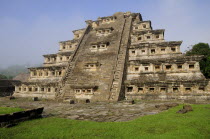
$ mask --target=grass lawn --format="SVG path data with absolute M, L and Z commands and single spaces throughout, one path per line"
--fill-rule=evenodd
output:
M 30 138 L 35 138 L 33 139 L 42 138 L 53 138 L 55 139 L 60 138 L 64 139 L 65 138 L 71 139 L 76 138 L 85 138 L 89 139 L 96 138 L 143 138 L 185 138 L 189 139 L 196 138 L 210 138 L 210 105 L 192 105 L 194 110 L 194 111 L 184 114 L 179 114 L 175 113 L 183 106 L 179 106 L 160 113 L 156 115 L 144 116 L 132 121 L 124 122 L 101 122 L 81 121 L 73 120 L 58 118 L 46 118 L 33 120 L 24 122 L 14 127 L 6 129 L 7 128 L 0 128 L 0 138 L 4 139 L 11 138 L 19 139 Z
M 24 109 L 19 108 L 5 107 L 0 107 L 0 114 L 9 114 L 10 113 L 22 111 Z

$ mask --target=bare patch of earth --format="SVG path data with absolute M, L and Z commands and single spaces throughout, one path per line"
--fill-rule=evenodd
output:
M 109 122 L 126 121 L 133 120 L 139 117 L 146 115 L 152 115 L 160 112 L 162 111 L 156 108 L 155 109 L 155 105 L 165 104 L 171 102 L 155 101 L 140 101 L 134 104 L 129 104 L 121 102 L 113 103 L 108 103 L 102 102 L 83 104 L 80 103 L 76 104 L 72 104 L 54 101 L 52 100 L 47 100 L 33 101 L 32 99 L 26 98 L 17 98 L 13 100 L 9 100 L 8 98 L 4 97 L 0 99 L 0 107 L 18 107 L 26 109 L 28 109 L 40 107 L 44 107 L 43 117 L 44 116 L 45 117 L 52 116 L 71 119 L 80 120 L 85 120 L 101 122 Z

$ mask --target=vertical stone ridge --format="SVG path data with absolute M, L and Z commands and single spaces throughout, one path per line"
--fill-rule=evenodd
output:
M 124 47 L 124 43 L 128 42 L 125 35 L 127 35 L 127 39 L 130 35 L 125 33 L 128 31 L 129 33 L 127 22 L 128 17 L 124 17 L 123 13 L 118 13 L 116 21 L 110 24 L 101 24 L 96 28 L 91 28 L 87 36 L 85 36 L 82 42 L 78 51 L 78 59 L 75 63 L 75 67 L 73 69 L 71 74 L 69 74 L 66 82 L 63 88 L 62 99 L 65 101 L 69 101 L 73 99 L 77 101 L 84 99 L 91 99 L 91 101 L 98 101 L 96 100 L 104 101 L 108 101 L 110 96 L 110 86 L 114 77 L 114 71 L 117 66 L 117 62 L 125 63 L 125 58 L 121 58 L 122 61 L 117 60 L 119 54 L 122 52 L 121 57 L 125 57 L 126 55 L 125 51 L 120 49 L 120 47 Z M 95 53 L 91 51 L 92 45 L 94 43 L 107 42 L 105 41 L 109 41 L 110 45 L 106 51 L 100 52 Z M 104 35 L 100 36 L 97 35 L 97 30 L 103 29 L 105 28 L 113 28 L 114 31 L 109 35 L 105 36 Z M 86 70 L 86 63 L 98 62 L 99 66 L 96 71 L 92 71 Z M 81 92 L 85 92 L 86 88 L 95 88 L 95 90 L 89 93 L 81 94 Z M 121 82 L 118 84 L 122 84 L 122 80 L 118 80 Z M 120 76 L 121 79 L 124 76 L 120 75 Z M 124 64 L 122 68 L 124 70 Z M 126 26 L 126 30 L 124 30 Z M 118 67 L 119 69 L 119 64 Z
M 124 28 L 123 28 L 121 40 L 120 45 L 116 62 L 116 64 L 112 80 L 111 81 L 110 93 L 109 100 L 112 101 L 117 101 L 121 99 L 122 99 L 123 95 L 123 90 L 122 90 L 124 87 L 123 83 L 124 77 L 125 79 L 124 73 L 126 70 L 125 66 L 127 57 L 127 53 L 129 42 L 129 38 L 131 29 L 132 21 L 132 17 L 130 16 L 129 18 L 125 19 Z
M 68 64 L 66 68 L 66 70 L 65 74 L 62 78 L 60 84 L 59 82 L 58 92 L 57 90 L 55 97 L 56 95 L 56 99 L 61 99 L 64 94 L 63 89 L 65 87 L 66 81 L 68 77 L 71 73 L 75 65 L 75 61 L 77 60 L 77 55 L 78 49 L 79 49 L 82 42 L 83 40 L 84 42 L 84 38 L 90 28 L 90 25 L 88 25 L 85 30 L 78 44 L 78 46 L 74 52 L 71 58 L 69 59 Z

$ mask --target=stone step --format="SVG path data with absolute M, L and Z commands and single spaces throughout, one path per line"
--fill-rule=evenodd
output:
M 64 95 L 65 99 L 67 97 L 72 97 L 74 96 L 69 94 L 71 93 L 65 93 Z
M 118 86 L 118 84 L 114 84 L 113 82 L 112 87 L 113 88 L 119 87 Z
M 117 67 L 116 71 L 117 69 L 117 71 L 121 71 L 122 68 L 121 67 Z

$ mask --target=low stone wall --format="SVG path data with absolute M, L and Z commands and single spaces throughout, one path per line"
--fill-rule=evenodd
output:
M 13 125 L 19 122 L 27 120 L 41 117 L 41 115 L 43 111 L 44 107 L 40 107 L 42 108 L 33 109 L 19 112 L 17 112 L 10 114 L 6 114 L 0 115 L 0 127 L 5 127 L 11 125 Z
M 154 94 L 130 94 L 128 95 L 127 93 L 126 98 L 126 99 L 131 100 L 129 99 L 138 100 L 189 100 L 193 99 L 197 101 L 210 101 L 210 94 L 189 94 L 181 95 L 177 95 L 173 94 L 175 95 L 170 94 L 170 95 Z
M 19 97 L 28 98 L 32 98 L 37 97 L 41 99 L 55 99 L 55 93 L 45 93 L 47 92 L 41 93 L 32 93 L 34 92 L 30 93 L 29 92 L 23 93 L 19 93 L 15 92 L 13 95 L 13 96 L 18 98 Z

